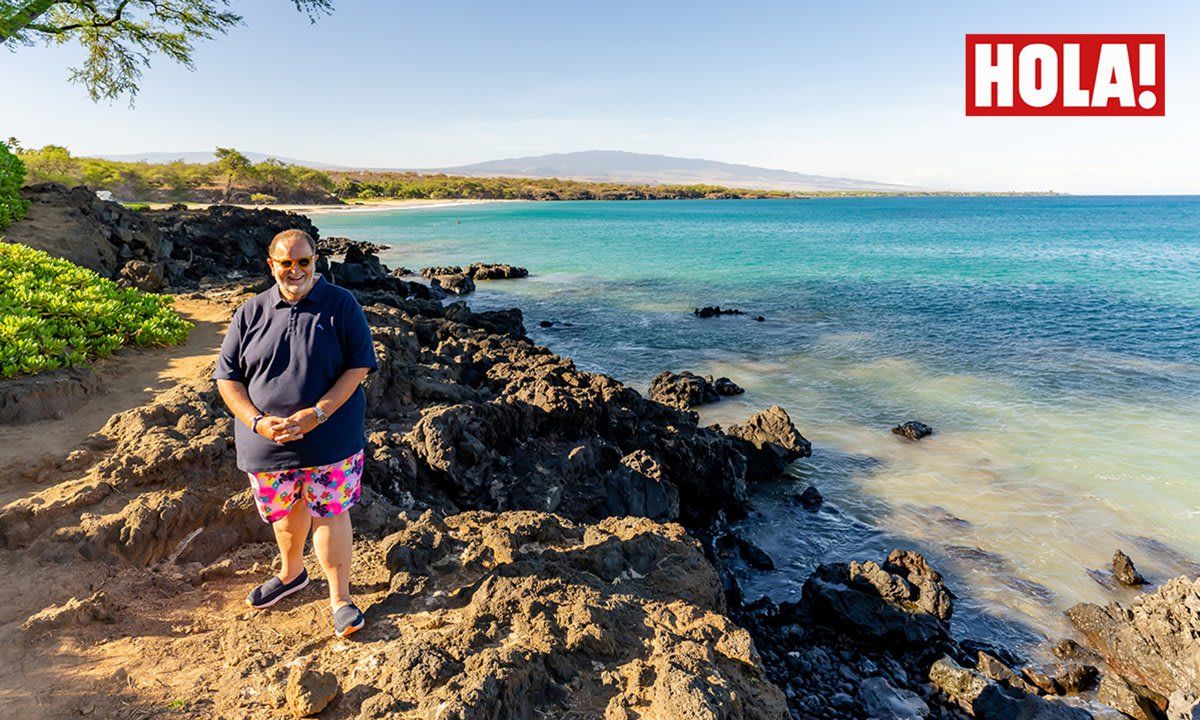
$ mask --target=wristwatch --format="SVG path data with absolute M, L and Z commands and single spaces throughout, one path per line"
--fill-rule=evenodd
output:
M 315 416 L 316 414 L 316 420 L 318 424 L 324 423 L 328 419 L 328 415 L 318 406 L 314 406 Z
M 260 414 L 255 416 L 252 420 L 250 427 L 253 433 L 257 433 L 257 423 L 261 420 L 266 416 L 264 414 Z

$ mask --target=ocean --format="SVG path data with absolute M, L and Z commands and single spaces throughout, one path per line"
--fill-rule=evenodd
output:
M 786 200 L 510 203 L 314 216 L 323 236 L 345 236 L 392 246 L 381 257 L 391 268 L 497 261 L 528 267 L 529 279 L 483 282 L 467 300 L 475 309 L 522 308 L 531 338 L 589 370 L 610 374 L 645 393 L 651 377 L 665 370 L 729 376 L 747 392 L 698 409 L 703 423 L 733 423 L 775 403 L 784 407 L 815 449 L 780 482 L 754 487 L 752 511 L 740 527 L 775 559 L 777 570 L 745 575 L 746 596 L 796 599 L 806 576 L 818 562 L 881 558 L 894 546 L 924 552 L 956 593 L 955 634 L 1030 650 L 1070 634 L 1062 610 L 1079 601 L 1130 600 L 1132 591 L 1109 588 L 1105 571 L 1116 548 L 1123 549 L 1153 582 L 1200 568 L 1200 197 L 900 197 Z M 782 499 L 789 487 L 808 483 L 817 486 L 827 503 L 813 514 Z M 932 425 L 936 434 L 916 443 L 893 436 L 890 427 L 911 418 Z M 739 308 L 749 315 L 699 319 L 690 311 L 705 304 Z M 541 329 L 541 319 L 563 324 Z

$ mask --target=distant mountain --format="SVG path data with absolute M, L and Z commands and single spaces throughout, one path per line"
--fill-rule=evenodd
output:
M 712 184 L 730 187 L 795 191 L 835 190 L 859 190 L 893 192 L 913 191 L 920 188 L 865 180 L 804 174 L 796 172 L 714 161 L 618 151 L 591 150 L 579 152 L 512 158 L 423 171 L 472 176 L 551 177 L 603 182 L 663 184 Z
M 164 164 L 180 160 L 189 163 L 201 164 L 213 162 L 216 158 L 213 151 L 194 151 L 192 152 L 152 152 L 125 154 L 98 154 L 91 156 L 103 159 L 124 162 L 145 162 L 153 164 Z M 254 152 L 242 152 L 250 161 L 257 163 L 269 158 L 273 158 L 284 163 L 325 170 L 339 169 L 341 166 L 310 161 L 293 159 L 276 155 Z
M 619 151 L 592 150 L 495 160 L 459 166 L 436 168 L 365 168 L 300 160 L 255 152 L 243 152 L 252 161 L 257 163 L 271 156 L 286 163 L 324 170 L 357 170 L 434 173 L 481 177 L 494 176 L 571 179 L 600 182 L 646 184 L 709 184 L 740 188 L 792 191 L 862 191 L 901 192 L 921 190 L 915 187 L 865 180 L 804 174 L 792 171 L 713 161 Z M 166 163 L 178 160 L 191 163 L 206 163 L 215 160 L 214 152 L 154 152 L 127 154 L 104 154 L 94 156 L 110 160 Z

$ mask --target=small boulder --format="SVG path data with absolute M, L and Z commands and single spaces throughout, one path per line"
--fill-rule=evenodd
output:
M 919 440 L 932 434 L 933 430 L 930 426 L 920 422 L 910 420 L 903 423 L 892 428 L 892 433 L 914 441 Z
M 1114 555 L 1112 560 L 1112 564 L 1114 576 L 1121 585 L 1128 587 L 1140 587 L 1146 584 L 1146 580 L 1136 569 L 1131 559 L 1122 550 L 1117 550 Z
M 823 504 L 823 497 L 817 488 L 812 485 L 808 485 L 801 493 L 792 496 L 793 500 L 810 512 L 815 511 Z
M 895 649 L 902 647 L 916 655 L 935 653 L 946 644 L 952 610 L 952 595 L 945 587 L 939 574 L 931 568 L 920 554 L 910 551 L 894 550 L 882 564 L 874 562 L 831 563 L 818 566 L 803 586 L 803 597 L 818 620 L 849 637 L 874 642 Z
M 1099 677 L 1099 670 L 1094 666 L 1082 663 L 1074 662 L 1056 668 L 1053 677 L 1057 686 L 1066 694 L 1070 695 L 1079 694 L 1090 690 L 1095 687 Z
M 693 406 L 719 401 L 720 395 L 705 379 L 689 371 L 684 371 L 678 374 L 665 370 L 652 380 L 650 386 L 650 396 L 652 400 L 683 410 Z
M 740 536 L 735 536 L 735 541 L 740 555 L 751 568 L 763 571 L 772 571 L 776 569 L 774 562 L 768 553 L 756 544 Z
M 148 262 L 140 260 L 128 260 L 120 270 L 118 281 L 122 284 L 146 292 L 158 292 L 166 288 L 168 284 L 166 279 L 164 265 L 160 262 Z
M 753 415 L 742 425 L 735 424 L 724 430 L 725 435 L 742 441 L 741 449 L 748 462 L 747 475 L 754 481 L 773 479 L 781 473 L 788 464 L 800 458 L 811 456 L 812 450 L 811 443 L 801 435 L 784 409 L 776 404 L 769 408 Z
M 745 390 L 727 377 L 719 377 L 714 380 L 711 376 L 706 376 L 705 379 L 719 396 L 728 396 L 744 394 Z
M 1164 720 L 1167 716 L 1168 699 L 1162 695 L 1113 673 L 1105 673 L 1100 682 L 1098 696 L 1100 701 L 1120 711 L 1135 720 Z
M 870 677 L 860 682 L 857 700 L 867 716 L 877 718 L 888 718 L 894 720 L 922 720 L 930 715 L 930 708 L 916 693 L 906 689 L 893 687 L 885 677 Z
M 1038 691 L 1036 687 L 1025 680 L 1000 659 L 982 650 L 978 652 L 977 670 L 985 676 L 1008 687 L 1015 688 L 1027 692 L 1036 694 Z
M 707 306 L 700 308 L 695 308 L 692 313 L 699 318 L 709 318 L 724 315 L 738 315 L 745 314 L 740 309 L 730 308 L 724 309 L 719 306 Z
M 114 622 L 114 610 L 105 592 L 99 591 L 88 598 L 83 600 L 72 598 L 62 605 L 48 607 L 29 617 L 21 626 L 22 630 L 29 632 L 40 632 L 69 626 L 82 625 L 94 622 Z
M 432 277 L 431 282 L 432 286 L 457 295 L 463 295 L 476 291 L 476 286 L 474 280 L 465 274 L 452 274 L 450 275 L 439 275 Z
M 297 717 L 308 717 L 321 712 L 337 696 L 339 689 L 336 677 L 331 673 L 305 667 L 295 666 L 290 672 L 287 681 L 285 695 L 288 706 Z
M 1016 689 L 1002 686 L 975 670 L 962 667 L 948 657 L 944 657 L 933 664 L 929 672 L 930 680 L 936 688 L 977 720 L 1092 720 L 1094 715 L 1086 710 L 1058 701 L 1053 701 Z
M 1085 662 L 1083 663 L 1094 664 L 1098 663 L 1102 660 L 1098 654 L 1082 646 L 1074 640 L 1066 637 L 1051 647 L 1051 653 L 1056 657 L 1062 660 Z

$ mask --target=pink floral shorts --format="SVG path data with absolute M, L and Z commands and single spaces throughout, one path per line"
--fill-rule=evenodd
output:
M 314 467 L 252 473 L 248 473 L 259 513 L 266 522 L 273 523 L 287 516 L 294 504 L 302 496 L 312 517 L 330 517 L 338 515 L 359 502 L 361 495 L 361 480 L 365 453 L 361 450 L 355 454 L 337 463 Z

